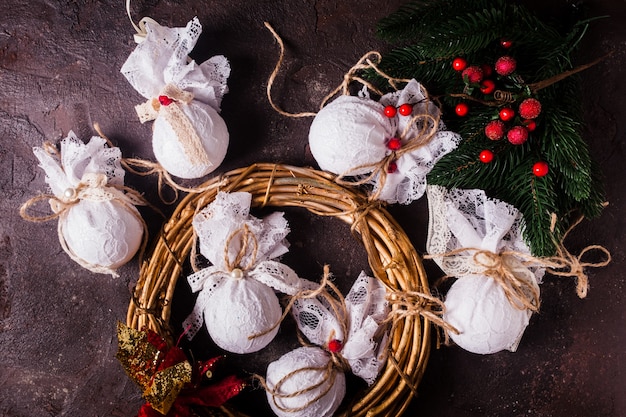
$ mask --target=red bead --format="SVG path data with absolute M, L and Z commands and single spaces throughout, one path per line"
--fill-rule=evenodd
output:
M 480 86 L 480 89 L 483 94 L 488 95 L 494 92 L 495 90 L 495 83 L 493 80 L 487 79 L 483 80 Z
M 455 108 L 455 112 L 458 116 L 463 117 L 467 115 L 469 111 L 469 106 L 465 103 L 459 103 Z
M 534 131 L 536 128 L 536 122 L 533 120 L 524 120 L 523 122 L 527 130 L 530 132 Z
M 167 106 L 171 104 L 171 103 L 175 101 L 169 97 L 165 95 L 162 95 L 158 96 L 159 103 L 164 106 Z
M 384 115 L 389 118 L 391 118 L 395 117 L 397 111 L 395 106 L 389 105 L 384 108 Z
M 479 157 L 480 161 L 484 163 L 490 163 L 493 159 L 494 155 L 492 151 L 488 150 L 484 150 L 480 152 Z
M 391 138 L 388 140 L 386 145 L 388 149 L 395 151 L 400 149 L 402 145 L 402 144 L 400 139 L 393 137 L 395 138 Z
M 533 174 L 538 177 L 542 177 L 548 174 L 549 170 L 549 167 L 547 163 L 543 161 L 539 161 L 534 164 L 532 170 L 533 170 Z
M 502 121 L 498 120 L 491 120 L 485 127 L 485 135 L 491 140 L 500 140 L 504 137 L 505 129 L 505 125 Z
M 508 49 L 513 45 L 513 42 L 511 40 L 507 39 L 502 39 L 500 42 L 500 44 L 503 48 Z
M 529 137 L 528 131 L 525 127 L 521 126 L 513 126 L 507 133 L 507 138 L 510 143 L 514 145 L 520 145 L 524 143 L 528 140 L 528 135 Z
M 499 113 L 499 116 L 501 120 L 506 121 L 512 120 L 515 116 L 515 111 L 510 108 L 506 107 L 502 109 L 501 109 Z
M 413 110 L 413 106 L 410 104 L 404 103 L 406 104 L 403 104 L 399 107 L 398 112 L 403 116 L 408 116 L 412 114 Z
M 452 65 L 453 69 L 457 71 L 463 71 L 467 66 L 467 61 L 464 59 L 460 57 L 458 57 L 453 60 Z
M 343 347 L 343 345 L 341 341 L 336 339 L 332 339 L 334 340 L 329 341 L 328 346 L 328 350 L 333 353 L 337 353 L 341 351 Z
M 396 172 L 398 168 L 397 166 L 397 162 L 393 161 L 392 160 L 389 164 L 387 169 L 387 173 L 394 173 Z

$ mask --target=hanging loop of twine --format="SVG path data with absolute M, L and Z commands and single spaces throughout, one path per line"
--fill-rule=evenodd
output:
M 229 235 L 225 243 L 224 254 L 224 260 L 227 272 L 230 273 L 239 268 L 242 272 L 246 272 L 253 268 L 256 265 L 258 252 L 258 241 L 253 232 L 252 233 L 246 223 L 242 228 L 236 230 Z M 240 236 L 240 247 L 233 261 L 231 263 L 229 249 L 232 242 L 237 236 Z M 250 257 L 246 265 L 241 264 L 244 258 L 249 253 Z
M 322 101 L 320 105 L 320 109 L 327 105 L 328 101 L 341 92 L 344 95 L 350 95 L 349 86 L 352 82 L 357 81 L 370 90 L 379 95 L 383 95 L 383 93 L 371 83 L 367 81 L 357 74 L 361 71 L 371 69 L 387 81 L 394 90 L 398 90 L 398 84 L 408 82 L 408 79 L 401 79 L 392 77 L 380 70 L 378 66 L 382 58 L 381 54 L 376 51 L 370 51 L 363 55 L 351 69 L 344 75 L 342 83 L 327 95 Z M 264 22 L 265 27 L 268 29 L 278 43 L 280 50 L 280 54 L 274 69 L 268 79 L 266 91 L 269 103 L 276 112 L 284 116 L 293 118 L 310 117 L 316 116 L 317 112 L 308 112 L 292 113 L 282 110 L 274 101 L 271 94 L 271 90 L 275 80 L 284 60 L 285 48 L 283 40 L 280 36 L 268 22 Z

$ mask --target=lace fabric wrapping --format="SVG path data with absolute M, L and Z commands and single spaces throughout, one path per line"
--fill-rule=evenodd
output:
M 342 95 L 318 112 L 311 125 L 309 135 L 309 141 L 312 154 L 322 169 L 343 176 L 361 176 L 372 173 L 392 151 L 387 146 L 389 139 L 394 138 L 400 139 L 403 147 L 416 138 L 421 128 L 411 124 L 414 115 L 427 114 L 438 120 L 440 111 L 433 103 L 427 100 L 422 86 L 416 80 L 411 80 L 403 89 L 383 96 L 378 103 L 370 98 L 367 90 L 363 90 L 359 97 Z M 370 182 L 374 187 L 374 192 L 379 191 L 378 198 L 386 202 L 406 204 L 418 199 L 424 194 L 426 187 L 426 176 L 438 160 L 458 146 L 460 135 L 445 130 L 444 123 L 440 122 L 432 139 L 409 152 L 403 153 L 395 160 L 396 170 L 387 174 L 383 185 L 379 174 L 374 175 Z M 384 115 L 384 106 L 391 105 L 398 107 L 403 104 L 413 104 L 413 114 L 406 116 L 398 114 L 391 118 Z
M 82 266 L 94 272 L 116 275 L 114 270 L 129 261 L 140 248 L 144 231 L 143 222 L 135 206 L 127 201 L 121 189 L 124 185 L 124 171 L 121 165 L 121 153 L 118 147 L 108 147 L 104 138 L 95 136 L 86 144 L 79 140 L 72 131 L 60 142 L 60 153 L 52 153 L 41 147 L 34 147 L 33 151 L 46 175 L 45 180 L 55 198 L 50 200 L 51 209 L 58 215 L 59 239 L 66 253 Z
M 274 412 L 279 416 L 305 417 L 330 416 L 336 411 L 345 394 L 345 369 L 330 370 L 333 366 L 330 351 L 341 357 L 341 362 L 345 362 L 352 372 L 363 379 L 370 385 L 374 382 L 385 360 L 386 336 L 382 335 L 381 325 L 387 317 L 388 307 L 385 298 L 385 288 L 379 281 L 361 272 L 345 299 L 345 313 L 348 317 L 337 317 L 324 298 L 302 298 L 295 301 L 292 311 L 299 329 L 314 346 L 299 348 L 285 355 L 268 366 L 266 380 L 268 401 Z M 304 280 L 303 287 L 309 289 L 317 288 L 316 284 Z M 346 335 L 342 323 L 349 323 Z M 335 352 L 336 347 L 340 346 L 340 351 Z
M 278 331 L 278 326 L 274 327 L 283 314 L 274 289 L 294 296 L 301 288 L 301 280 L 291 268 L 274 260 L 288 251 L 288 244 L 285 239 L 290 229 L 282 213 L 275 212 L 260 220 L 250 215 L 251 194 L 244 192 L 229 193 L 219 192 L 214 201 L 197 214 L 193 220 L 193 227 L 199 238 L 200 252 L 212 265 L 189 276 L 188 281 L 193 292 L 200 292 L 193 310 L 183 323 L 185 328 L 189 327 L 188 337 L 192 339 L 204 323 L 214 342 L 224 350 L 235 353 L 248 353 L 260 350 L 272 341 Z
M 515 276 L 539 293 L 538 287 L 545 270 L 525 264 L 523 260 L 514 255 L 531 253 L 521 236 L 522 216 L 513 206 L 495 199 L 488 198 L 482 190 L 450 190 L 437 186 L 428 186 L 429 224 L 427 250 L 447 276 L 460 278 L 451 286 L 446 297 L 444 320 L 459 330 L 459 334 L 450 334 L 451 339 L 463 348 L 474 353 L 487 354 L 505 350 L 515 351 L 532 314 L 531 310 L 514 306 L 507 297 L 502 287 L 491 277 L 486 275 L 486 265 L 478 261 L 477 250 L 495 254 L 506 252 L 512 254 L 503 256 L 502 261 Z
M 151 20 L 145 21 L 146 39 L 136 47 L 120 70 L 130 83 L 148 102 L 138 107 L 138 112 L 142 121 L 155 119 L 153 130 L 153 151 L 159 163 L 170 173 L 181 178 L 199 178 L 215 170 L 225 158 L 229 140 L 226 124 L 219 114 L 222 99 L 228 90 L 227 81 L 230 74 L 230 64 L 224 56 L 215 56 L 200 64 L 187 58 L 203 30 L 198 20 L 194 18 L 183 28 L 171 28 L 162 26 Z M 166 93 L 173 88 L 180 90 L 190 95 L 191 101 L 182 100 Z M 174 102 L 165 104 L 157 99 L 162 95 Z M 165 112 L 163 108 L 172 106 L 180 111 Z

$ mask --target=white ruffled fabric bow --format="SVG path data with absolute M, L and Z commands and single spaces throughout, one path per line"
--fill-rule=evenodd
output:
M 226 82 L 230 74 L 230 66 L 227 59 L 222 55 L 215 56 L 198 65 L 194 60 L 188 60 L 188 55 L 192 50 L 201 34 L 202 28 L 196 16 L 183 28 L 173 28 L 162 26 L 151 20 L 145 21 L 146 39 L 138 45 L 123 65 L 121 71 L 133 87 L 145 98 L 150 99 L 158 96 L 163 88 L 168 84 L 174 84 L 180 89 L 193 93 L 193 99 L 209 105 L 216 111 L 220 110 L 221 100 L 228 90 Z
M 513 206 L 495 199 L 488 198 L 482 190 L 450 190 L 437 186 L 428 186 L 430 215 L 427 250 L 447 275 L 459 278 L 451 287 L 446 298 L 444 320 L 461 332 L 449 335 L 459 346 L 476 353 L 493 353 L 504 349 L 515 350 L 532 313 L 519 300 L 508 296 L 503 286 L 492 277 L 498 262 L 520 282 L 513 284 L 522 289 L 520 295 L 538 306 L 539 284 L 545 269 L 531 266 L 524 262 L 532 257 L 523 239 L 521 230 L 522 216 Z
M 328 349 L 331 342 L 341 347 L 339 353 L 349 364 L 353 373 L 366 381 L 370 385 L 374 382 L 385 359 L 385 344 L 382 336 L 378 335 L 380 327 L 387 316 L 388 306 L 385 298 L 386 290 L 380 281 L 361 272 L 345 299 L 345 305 L 347 317 L 336 317 L 322 298 L 305 299 L 297 299 L 292 309 L 298 327 L 311 343 Z M 345 321 L 349 323 L 348 331 L 345 335 L 342 325 Z M 316 284 L 307 282 L 308 288 L 314 288 Z
M 53 194 L 60 199 L 66 198 L 66 194 L 79 186 L 85 174 L 105 174 L 107 178 L 107 184 L 114 186 L 123 186 L 125 173 L 121 165 L 121 153 L 118 147 L 108 147 L 105 139 L 94 135 L 86 145 L 79 140 L 72 130 L 60 143 L 60 151 L 56 156 L 42 147 L 34 147 L 33 151 L 46 175 L 45 181 L 50 187 Z
M 232 334 L 237 326 L 244 328 L 245 338 L 264 331 L 278 322 L 282 312 L 272 289 L 292 295 L 301 290 L 301 280 L 291 268 L 274 260 L 288 251 L 288 244 L 284 239 L 290 230 L 282 213 L 275 212 L 261 220 L 249 215 L 252 194 L 244 192 L 229 193 L 219 192 L 212 203 L 194 217 L 193 225 L 200 241 L 200 252 L 212 265 L 189 276 L 188 281 L 193 292 L 200 292 L 193 310 L 183 324 L 188 330 L 187 336 L 192 339 L 202 326 L 208 309 L 224 316 L 220 323 L 206 321 L 209 332 L 218 345 L 227 350 L 242 353 L 237 350 L 257 349 L 269 343 L 278 330 L 278 326 L 263 340 L 252 339 L 250 346 L 234 346 L 235 340 L 227 340 L 228 334 L 215 335 L 211 330 Z M 215 296 L 223 291 L 227 291 L 228 297 Z M 253 303 L 250 297 L 257 296 L 258 300 Z M 242 292 L 237 297 L 232 291 Z M 217 339 L 225 339 L 221 345 Z

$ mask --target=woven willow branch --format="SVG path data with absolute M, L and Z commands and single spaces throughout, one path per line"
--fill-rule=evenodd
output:
M 130 304 L 127 317 L 127 325 L 139 330 L 146 326 L 173 341 L 168 325 L 175 286 L 195 239 L 191 221 L 197 211 L 213 201 L 218 191 L 243 191 L 252 193 L 252 207 L 302 207 L 317 215 L 338 217 L 351 226 L 364 245 L 373 274 L 386 285 L 389 291 L 412 291 L 428 293 L 428 283 L 421 260 L 404 232 L 387 211 L 378 204 L 369 203 L 366 195 L 355 189 L 345 188 L 334 182 L 334 175 L 312 169 L 260 163 L 231 171 L 202 185 L 207 190 L 199 194 L 190 194 L 182 200 L 168 222 L 163 226 L 161 235 L 156 243 L 151 257 L 142 266 L 133 299 Z M 376 382 L 349 404 L 349 409 L 339 415 L 395 417 L 402 414 L 408 406 L 425 369 L 430 350 L 430 328 L 428 320 L 419 315 L 409 315 L 394 325 L 387 362 Z M 235 410 L 223 408 L 224 416 L 243 417 Z

